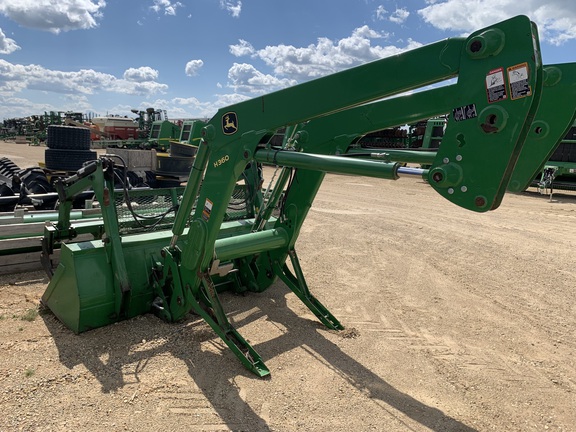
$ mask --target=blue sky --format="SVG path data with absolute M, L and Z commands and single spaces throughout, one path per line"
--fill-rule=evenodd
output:
M 224 106 L 448 37 L 461 36 L 517 14 L 526 14 L 539 25 L 544 64 L 576 62 L 576 9 L 572 0 L 412 0 L 408 1 L 376 0 L 180 0 L 0 0 L 0 119 L 42 114 L 46 111 L 74 111 L 133 116 L 129 109 L 166 109 L 170 118 L 210 117 Z

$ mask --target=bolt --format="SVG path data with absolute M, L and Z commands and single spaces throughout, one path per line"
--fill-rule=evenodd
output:
M 466 186 L 462 186 L 461 189 L 462 192 L 467 192 L 467 187 Z
M 454 193 L 454 189 L 453 188 L 449 188 L 447 191 L 449 195 L 452 195 Z
M 457 155 L 456 157 L 456 161 L 462 161 L 462 155 Z
M 443 162 L 444 164 L 448 164 L 450 160 L 448 160 L 450 159 L 446 157 L 443 159 Z
M 479 196 L 475 198 L 475 205 L 478 207 L 484 207 L 486 204 L 486 199 L 484 198 L 485 197 Z

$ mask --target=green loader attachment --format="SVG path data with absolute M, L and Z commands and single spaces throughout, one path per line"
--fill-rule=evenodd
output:
M 262 292 L 280 278 L 326 327 L 340 331 L 343 326 L 309 290 L 294 246 L 326 172 L 394 180 L 405 174 L 423 175 L 439 194 L 461 207 L 481 213 L 499 207 L 525 142 L 531 131 L 542 94 L 543 80 L 537 30 L 527 17 L 519 16 L 476 32 L 466 38 L 447 39 L 392 57 L 383 59 L 221 109 L 202 129 L 196 156 L 186 187 L 176 193 L 145 192 L 114 194 L 115 160 L 105 156 L 59 185 L 61 207 L 58 224 L 46 227 L 43 258 L 51 274 L 50 253 L 58 244 L 61 248 L 60 259 L 42 300 L 66 326 L 78 333 L 142 314 L 154 313 L 166 321 L 179 321 L 192 311 L 202 317 L 249 370 L 262 377 L 270 373 L 260 355 L 231 325 L 219 299 L 220 291 Z M 396 162 L 359 158 L 344 154 L 354 138 L 381 128 L 415 121 L 450 112 L 442 144 L 427 170 L 413 170 Z M 102 208 L 102 221 L 83 225 L 71 222 L 66 215 L 75 194 L 92 187 Z M 269 186 L 263 189 L 262 164 L 277 166 L 277 172 Z M 93 240 L 74 241 L 78 233 L 92 234 Z M 449 86 L 432 86 L 448 79 Z

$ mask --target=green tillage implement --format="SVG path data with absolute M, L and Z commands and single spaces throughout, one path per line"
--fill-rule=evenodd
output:
M 262 292 L 279 277 L 329 329 L 343 329 L 339 321 L 312 295 L 306 283 L 295 249 L 300 230 L 326 172 L 367 175 L 396 180 L 399 174 L 399 164 L 337 156 L 341 139 L 315 141 L 313 126 L 316 122 L 325 124 L 318 133 L 323 137 L 337 125 L 339 113 L 373 102 L 456 77 L 458 83 L 443 91 L 446 100 L 439 100 L 436 90 L 423 93 L 428 112 L 434 111 L 437 103 L 452 113 L 442 144 L 430 168 L 429 181 L 442 196 L 467 209 L 482 212 L 498 207 L 538 107 L 542 85 L 542 69 L 536 29 L 527 17 L 519 16 L 474 33 L 467 38 L 449 39 L 221 109 L 204 127 L 196 158 L 170 231 L 162 230 L 119 235 L 108 162 L 98 160 L 93 171 L 78 182 L 91 181 L 103 208 L 105 234 L 98 240 L 61 245 L 61 260 L 41 300 L 72 330 L 79 332 L 152 311 L 167 321 L 178 321 L 193 311 L 208 323 L 249 370 L 262 377 L 270 373 L 257 351 L 230 325 L 217 294 L 223 290 Z M 412 103 L 412 96 L 398 96 L 394 102 L 403 108 L 384 124 L 423 118 L 421 107 Z M 252 199 L 244 217 L 231 218 L 231 206 L 240 178 Z M 257 167 L 263 161 L 281 166 L 275 185 L 262 193 Z M 490 71 L 502 71 L 503 87 L 509 98 L 488 100 L 486 81 Z M 280 128 L 286 128 L 286 139 L 281 147 L 271 146 L 270 139 Z M 357 119 L 359 134 L 375 128 Z M 54 231 L 70 229 L 62 223 L 47 236 L 58 237 Z M 309 133 L 301 124 L 310 121 Z

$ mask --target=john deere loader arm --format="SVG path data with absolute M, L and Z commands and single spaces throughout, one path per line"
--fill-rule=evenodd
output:
M 219 301 L 218 292 L 224 289 L 265 291 L 279 276 L 323 323 L 331 328 L 341 329 L 342 325 L 309 291 L 294 248 L 301 228 L 326 172 L 395 179 L 403 173 L 398 164 L 338 156 L 341 143 L 347 140 L 338 136 L 340 118 L 356 110 L 348 126 L 357 124 L 358 134 L 374 130 L 376 125 L 394 124 L 447 109 L 452 115 L 442 145 L 429 171 L 430 182 L 440 195 L 465 208 L 481 212 L 496 208 L 501 200 L 540 100 L 542 70 L 536 29 L 527 17 L 520 16 L 479 31 L 466 38 L 449 39 L 221 109 L 204 127 L 198 151 L 171 233 L 141 234 L 132 238 L 123 237 L 120 246 L 92 242 L 89 247 L 63 247 L 60 258 L 69 264 L 59 266 L 49 288 L 53 300 L 45 299 L 49 307 L 59 307 L 58 279 L 77 286 L 63 291 L 80 292 L 95 283 L 109 287 L 107 293 L 119 285 L 107 259 L 110 247 L 121 247 L 132 292 L 121 314 L 109 313 L 108 322 L 152 310 L 168 321 L 180 320 L 191 311 L 198 313 L 216 332 L 248 369 L 260 376 L 268 375 L 269 371 L 256 351 L 231 325 Z M 226 222 L 231 196 L 247 166 L 252 173 L 260 162 L 280 166 L 280 173 L 273 190 L 255 201 L 255 217 L 248 217 L 233 226 Z M 420 96 L 398 96 L 449 79 L 458 81 L 443 90 L 428 90 Z M 286 128 L 286 141 L 280 146 L 271 145 L 270 138 L 281 128 Z M 86 297 L 87 308 L 94 314 L 100 300 L 89 294 L 78 294 Z M 79 332 L 103 323 L 82 321 Z M 113 299 L 108 298 L 106 310 L 113 312 Z M 76 270 L 90 267 L 90 274 L 85 276 Z M 395 99 L 373 103 L 397 95 Z M 280 214 L 271 216 L 276 207 Z
M 333 120 L 339 111 L 458 76 L 458 82 L 448 101 L 437 102 L 451 106 L 452 118 L 445 135 L 445 142 L 430 170 L 430 178 L 439 193 L 457 204 L 476 211 L 484 211 L 498 206 L 537 107 L 541 86 L 541 65 L 535 28 L 526 17 L 518 17 L 472 34 L 468 39 L 450 39 L 235 105 L 219 111 L 204 129 L 204 135 L 188 186 L 174 226 L 172 243 L 163 250 L 163 276 L 160 280 L 164 307 L 170 319 L 179 319 L 192 308 L 202 315 L 248 367 L 260 375 L 268 373 L 258 356 L 231 326 L 222 310 L 211 276 L 218 268 L 218 263 L 233 262 L 243 279 L 242 283 L 254 290 L 264 290 L 279 275 L 299 295 L 322 321 L 334 328 L 341 328 L 337 320 L 308 293 L 294 249 L 300 229 L 320 184 L 323 172 L 338 172 L 394 179 L 398 174 L 398 165 L 326 156 L 334 149 L 316 149 L 313 136 L 301 139 L 293 151 L 269 148 L 259 144 L 279 127 L 294 125 L 328 115 Z M 258 230 L 228 239 L 217 238 L 233 188 L 244 167 L 255 160 L 293 168 L 280 216 L 273 229 Z M 183 250 L 176 246 L 198 192 L 198 199 Z M 496 91 L 490 93 L 487 83 L 492 74 L 500 80 L 506 97 Z M 296 274 L 289 273 L 284 263 L 289 255 Z M 324 121 L 329 129 L 336 121 Z M 408 106 L 418 112 L 419 106 Z
M 369 132 L 443 115 L 450 112 L 449 108 L 450 92 L 458 91 L 456 84 L 410 95 L 405 101 L 420 107 L 419 111 L 405 115 L 406 108 L 402 101 L 390 100 L 345 111 L 338 119 L 334 134 L 327 132 L 318 121 L 310 123 L 303 128 L 320 140 L 328 141 L 337 139 L 339 143 L 336 151 L 340 153 L 348 153 L 349 156 L 375 158 L 388 161 L 430 164 L 437 158 L 436 152 L 428 152 L 399 149 L 367 149 L 347 148 L 353 141 L 359 139 L 364 133 L 360 132 L 359 125 L 374 126 Z M 553 153 L 572 125 L 576 116 L 576 62 L 543 66 L 543 86 L 538 108 L 507 186 L 507 191 L 516 192 L 525 190 L 531 183 Z M 426 169 L 423 173 L 429 181 L 429 173 Z M 491 154 L 483 155 L 489 158 Z

